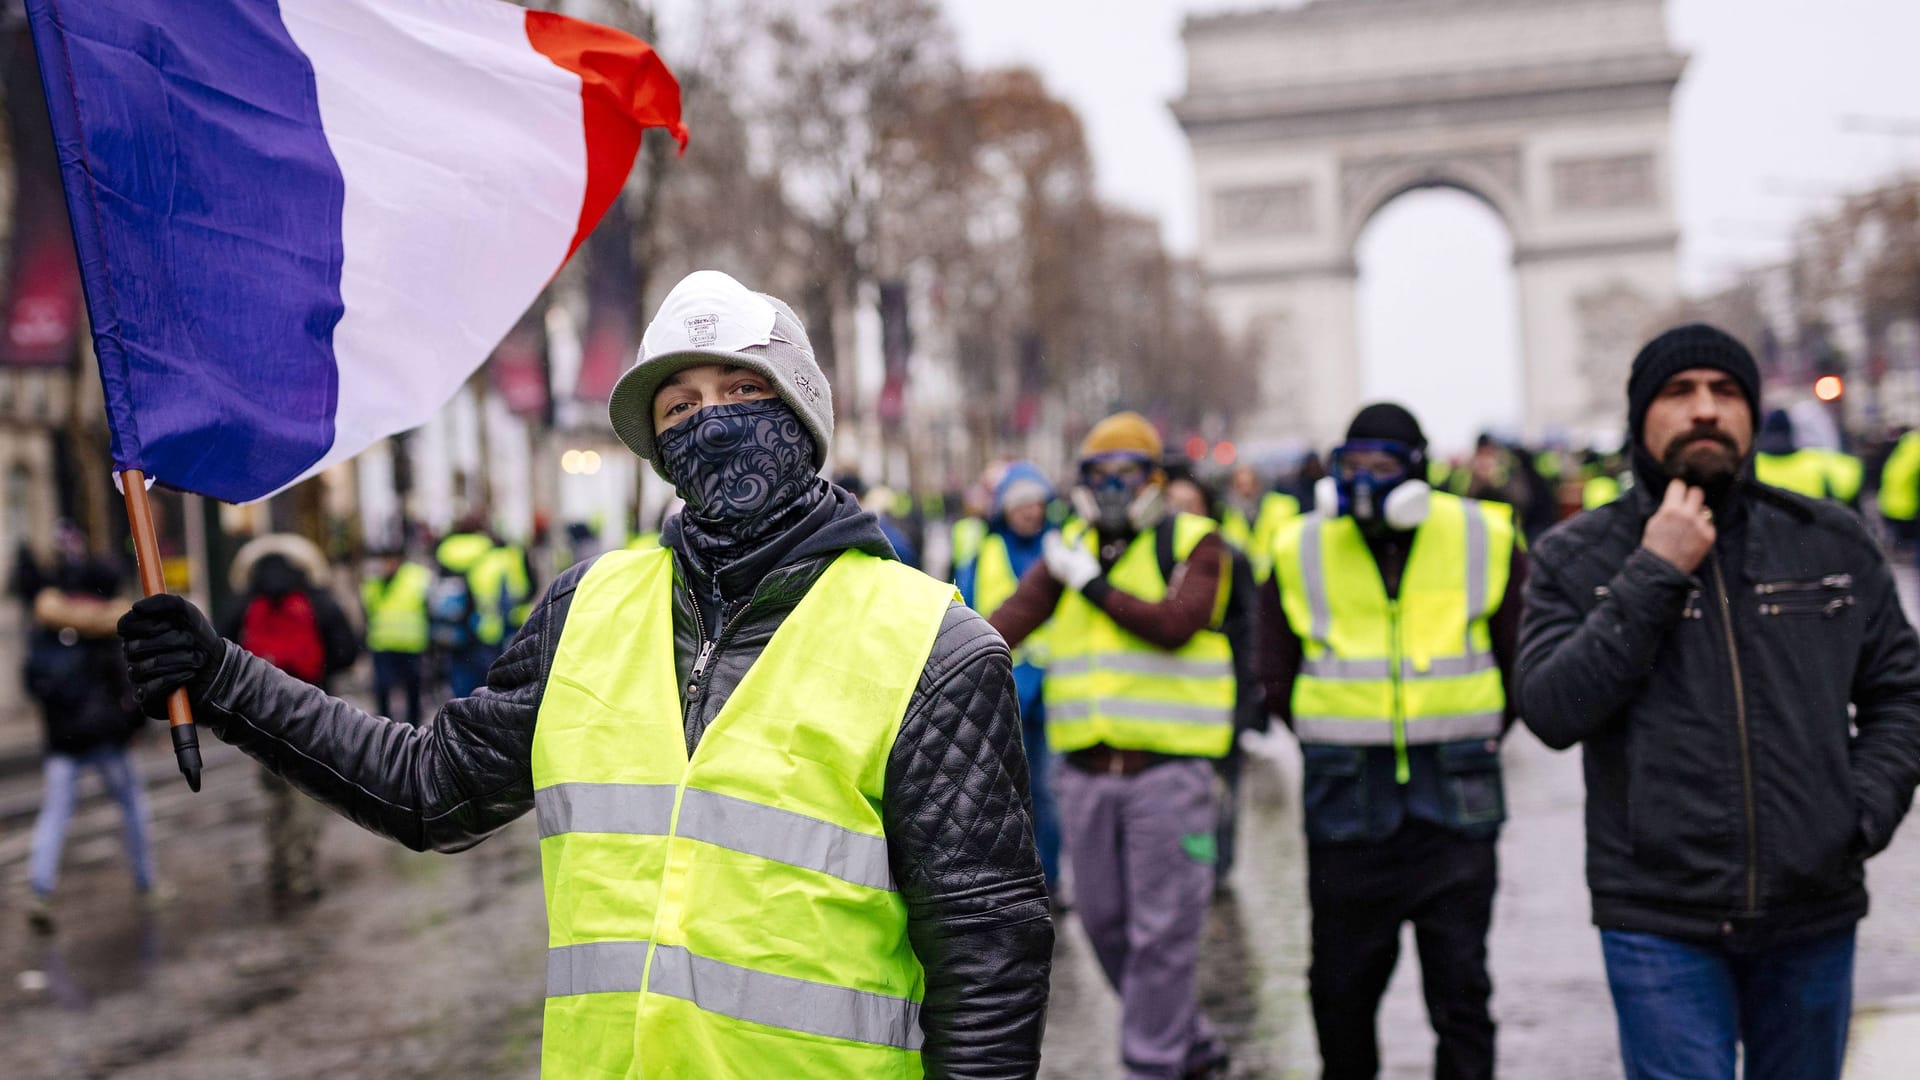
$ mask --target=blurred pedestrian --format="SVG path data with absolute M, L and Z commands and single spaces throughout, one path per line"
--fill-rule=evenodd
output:
M 470 515 L 434 547 L 436 574 L 429 591 L 430 637 L 444 672 L 449 694 L 456 698 L 471 696 L 486 680 L 488 670 L 499 654 L 505 634 L 505 616 L 500 612 L 503 584 L 494 573 L 502 566 L 494 558 L 495 542 L 485 530 L 483 515 Z
M 240 601 L 224 627 L 226 636 L 256 657 L 303 682 L 327 690 L 333 676 L 349 668 L 357 657 L 360 644 L 341 606 L 324 586 L 331 569 L 319 548 L 300 536 L 270 533 L 250 541 L 236 553 L 230 576 Z M 315 900 L 324 891 L 316 860 L 321 820 L 317 808 L 269 767 L 258 774 L 267 797 L 266 824 L 269 896 L 278 908 Z
M 402 550 L 390 549 L 376 554 L 374 570 L 362 584 L 361 595 L 366 627 L 366 646 L 372 657 L 372 687 L 375 706 L 382 715 L 402 717 L 393 707 L 396 692 L 403 696 L 405 722 L 417 726 L 423 721 L 423 662 L 430 640 L 428 597 L 433 575 L 426 567 L 406 560 Z
M 1200 938 L 1214 883 L 1216 804 L 1213 763 L 1233 745 L 1236 683 L 1230 642 L 1220 628 L 1231 585 L 1232 555 L 1212 520 L 1166 510 L 1161 438 L 1144 416 L 1124 411 L 1095 424 L 1080 447 L 1080 484 L 1072 494 L 1080 518 L 1055 538 L 990 621 L 1015 648 L 1044 623 L 1051 660 L 1044 692 L 1049 746 L 1064 757 L 1055 777 L 1080 918 L 1110 984 L 1121 997 L 1121 1057 L 1131 1078 L 1224 1075 L 1227 1049 L 1199 1008 L 1195 984 Z
M 950 525 L 948 536 L 951 566 L 955 567 L 974 561 L 989 530 L 987 519 L 991 511 L 992 493 L 997 487 L 1000 469 L 995 467 L 986 470 L 980 481 L 967 487 L 961 495 L 959 512 Z
M 1031 839 L 1014 683 L 1004 643 L 943 584 L 900 565 L 872 515 L 818 474 L 828 457 L 834 415 L 829 387 L 792 309 L 715 271 L 698 271 L 673 288 L 643 337 L 641 359 L 616 385 L 609 408 L 614 431 L 687 499 L 656 551 L 610 552 L 559 577 L 475 696 L 448 702 L 426 729 L 413 729 L 317 694 L 223 642 L 192 606 L 175 596 L 144 599 L 120 625 L 129 661 L 151 707 L 184 685 L 211 728 L 364 826 L 419 849 L 464 850 L 531 810 L 540 830 L 550 940 L 542 1069 L 549 1076 L 791 1077 L 1032 1076 L 1037 1070 L 1053 938 L 1042 873 Z
M 1230 892 L 1230 876 L 1236 860 L 1238 812 L 1245 757 L 1238 734 L 1243 731 L 1268 731 L 1269 725 L 1257 654 L 1258 590 L 1251 556 L 1232 540 L 1223 524 L 1222 537 L 1227 538 L 1233 561 L 1231 589 L 1219 627 L 1228 639 L 1233 655 L 1236 681 L 1235 712 L 1235 740 L 1226 754 L 1213 762 L 1222 787 L 1217 794 L 1214 877 L 1216 896 Z M 1200 481 L 1186 461 L 1170 459 L 1165 463 L 1167 500 L 1170 509 L 1219 521 L 1222 507 L 1209 486 Z
M 1920 531 L 1920 428 L 1902 433 L 1881 464 L 1877 486 L 1877 504 L 1893 535 L 1912 542 Z
M 1243 463 L 1233 470 L 1228 494 L 1219 517 L 1224 537 L 1247 555 L 1257 583 L 1265 581 L 1271 569 L 1270 559 L 1273 542 L 1283 524 L 1301 513 L 1301 503 L 1295 496 L 1276 490 L 1263 490 L 1258 473 L 1252 465 Z
M 1792 418 L 1786 410 L 1776 409 L 1768 412 L 1755 439 L 1753 461 L 1754 474 L 1758 482 L 1813 498 L 1829 499 L 1851 507 L 1858 505 L 1864 469 L 1859 459 L 1838 449 L 1801 445 Z
M 1627 392 L 1636 486 L 1622 498 L 1551 531 L 1536 548 L 1520 668 L 1521 711 L 1528 725 L 1552 748 L 1583 745 L 1587 800 L 1587 873 L 1628 1077 L 1732 1077 L 1739 1056 L 1749 1077 L 1839 1078 L 1851 1014 L 1855 928 L 1868 906 L 1863 863 L 1889 843 L 1920 779 L 1920 643 L 1903 612 L 1886 559 L 1855 516 L 1838 506 L 1753 482 L 1751 459 L 1761 377 L 1749 350 L 1720 330 L 1697 323 L 1661 333 L 1634 357 Z
M 988 533 L 974 559 L 956 568 L 955 583 L 965 603 L 989 618 L 1014 592 L 1022 575 L 1042 560 L 1046 537 L 1055 534 L 1046 521 L 1045 510 L 1055 493 L 1044 472 L 1028 461 L 1009 464 L 993 497 Z M 1024 752 L 1028 763 L 1035 838 L 1049 893 L 1056 912 L 1067 909 L 1060 887 L 1059 864 L 1061 841 L 1059 816 L 1051 778 L 1056 760 L 1046 744 L 1043 690 L 1048 653 L 1043 634 L 1034 634 L 1013 653 L 1013 673 L 1019 701 Z
M 135 888 L 145 906 L 162 899 L 155 873 L 147 803 L 138 772 L 127 747 L 145 720 L 136 705 L 113 631 L 127 604 L 120 596 L 120 576 L 109 563 L 85 557 L 84 540 L 69 522 L 60 527 L 61 564 L 33 600 L 33 621 L 24 673 L 27 692 L 40 708 L 45 734 L 44 789 L 32 836 L 29 870 L 32 899 L 28 912 L 32 927 L 46 933 L 55 927 L 52 900 L 81 768 L 94 770 L 120 809 L 123 838 Z
M 892 511 L 893 491 L 883 486 L 870 489 L 863 477 L 857 473 L 847 472 L 836 478 L 837 485 L 854 496 L 865 510 L 873 515 L 898 560 L 905 565 L 919 569 L 919 552 Z
M 1427 482 L 1426 439 L 1415 417 L 1399 405 L 1380 403 L 1359 410 L 1332 459 L 1314 514 L 1283 528 L 1275 544 L 1272 580 L 1263 592 L 1270 707 L 1288 722 L 1301 743 L 1312 943 L 1309 988 L 1325 1078 L 1372 1078 L 1380 1069 L 1375 1015 L 1399 956 L 1402 925 L 1412 923 L 1430 1022 L 1437 1036 L 1434 1076 L 1443 1080 L 1494 1076 L 1495 1047 L 1486 946 L 1497 880 L 1496 840 L 1506 812 L 1498 747 L 1513 718 L 1506 683 L 1515 660 L 1525 565 L 1510 507 L 1432 491 Z

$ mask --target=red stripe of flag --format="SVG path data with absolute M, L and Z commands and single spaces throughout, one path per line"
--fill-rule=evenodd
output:
M 581 79 L 587 178 L 579 222 L 567 255 L 570 259 L 625 184 L 644 132 L 647 127 L 666 127 L 684 153 L 689 136 L 681 117 L 680 86 L 649 43 L 612 28 L 545 12 L 529 11 L 526 15 L 527 36 L 534 49 Z

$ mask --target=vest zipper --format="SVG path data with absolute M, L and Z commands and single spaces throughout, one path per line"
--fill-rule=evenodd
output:
M 719 644 L 726 638 L 728 631 L 740 621 L 751 607 L 751 601 L 741 604 L 737 613 L 723 622 L 716 633 L 709 639 L 697 600 L 693 605 L 692 610 L 696 631 L 703 642 L 691 671 L 685 690 L 689 709 L 694 701 L 703 691 L 708 667 Z
M 1396 780 L 1399 785 L 1410 783 L 1410 768 L 1407 751 L 1402 663 L 1403 649 L 1401 638 L 1400 604 L 1397 597 L 1389 600 L 1390 639 L 1389 648 L 1390 682 L 1392 693 L 1392 713 L 1391 718 Z
M 1736 721 L 1741 757 L 1747 846 L 1746 907 L 1749 912 L 1757 911 L 1757 818 L 1747 712 L 1745 705 L 1743 677 L 1732 624 L 1732 610 L 1719 559 L 1713 559 L 1713 576 L 1721 610 L 1732 675 Z

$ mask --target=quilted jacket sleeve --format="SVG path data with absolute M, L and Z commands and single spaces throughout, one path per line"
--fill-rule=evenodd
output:
M 288 675 L 231 644 L 212 685 L 195 709 L 218 736 L 248 753 L 301 790 L 364 827 L 418 850 L 454 851 L 473 846 L 532 807 L 531 747 L 540 700 L 571 595 L 587 563 L 561 574 L 489 672 L 487 684 L 470 697 L 446 702 L 433 722 L 419 728 L 371 714 Z
M 923 1060 L 929 1078 L 1032 1078 L 1038 1069 L 1054 937 L 1048 900 L 1029 817 L 1028 777 L 1008 649 L 982 617 L 956 603 L 946 618 L 889 760 L 885 817 L 895 878 L 908 907 L 910 940 L 926 971 Z

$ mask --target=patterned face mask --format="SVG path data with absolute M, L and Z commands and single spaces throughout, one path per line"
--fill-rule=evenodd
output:
M 657 437 L 662 467 L 686 503 L 686 516 L 706 531 L 725 534 L 736 540 L 749 540 L 770 532 L 784 522 L 783 510 L 800 504 L 817 479 L 813 460 L 814 442 L 809 432 L 783 400 L 774 399 L 708 407 Z

